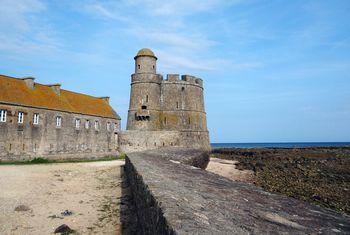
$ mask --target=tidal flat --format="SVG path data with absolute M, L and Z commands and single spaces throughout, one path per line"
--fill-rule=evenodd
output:
M 350 147 L 313 147 L 311 148 L 254 148 L 250 149 L 234 148 L 230 148 L 214 149 L 211 154 L 211 158 L 216 158 L 234 161 L 236 169 L 244 171 L 252 171 L 252 177 L 238 179 L 261 187 L 267 191 L 281 194 L 312 203 L 322 207 L 329 208 L 348 215 L 350 214 Z

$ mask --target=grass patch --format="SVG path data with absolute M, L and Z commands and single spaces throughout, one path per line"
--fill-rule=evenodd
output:
M 41 164 L 50 163 L 50 162 L 49 160 L 44 158 L 38 157 L 39 158 L 35 158 L 29 161 L 28 163 L 31 164 Z
M 124 154 L 126 153 L 123 153 L 117 156 L 106 156 L 101 158 L 81 159 L 76 159 L 56 160 L 52 160 L 40 157 L 35 157 L 34 159 L 25 161 L 4 162 L 1 162 L 0 160 L 0 165 L 23 165 L 38 164 L 42 164 L 61 163 L 79 163 L 90 162 L 107 161 L 120 160 L 124 160 L 126 155 Z

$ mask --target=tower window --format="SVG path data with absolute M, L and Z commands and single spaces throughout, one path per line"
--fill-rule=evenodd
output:
M 85 123 L 85 129 L 89 129 L 90 125 L 90 121 L 88 120 L 86 120 Z
M 7 111 L 5 110 L 0 110 L 0 122 L 6 122 Z
M 189 116 L 188 121 L 189 126 L 191 123 L 191 118 Z
M 22 124 L 23 122 L 24 113 L 22 112 L 18 112 L 18 123 Z
M 186 90 L 185 89 L 185 87 L 182 87 L 182 91 Z
M 146 108 L 148 107 L 144 105 L 140 107 L 142 108 L 142 110 L 148 109 Z
M 109 122 L 107 122 L 107 127 L 106 125 L 107 131 L 111 131 L 111 123 Z
M 179 108 L 179 102 L 176 102 L 176 107 Z
M 39 114 L 37 113 L 35 113 L 33 117 L 33 124 L 38 125 L 39 123 Z
M 56 127 L 61 127 L 62 121 L 62 117 L 58 116 L 56 118 Z
M 150 101 L 149 100 L 149 96 L 147 94 L 146 96 L 146 102 Z
M 80 119 L 76 119 L 75 121 L 75 125 L 76 129 L 79 129 L 80 127 Z
M 152 68 L 155 69 L 155 66 L 153 64 Z
M 164 122 L 165 126 L 167 123 L 167 119 L 168 118 L 164 117 Z
M 140 67 L 142 66 L 138 65 L 138 69 L 140 69 Z

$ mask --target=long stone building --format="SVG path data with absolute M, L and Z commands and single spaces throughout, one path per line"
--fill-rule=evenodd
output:
M 21 79 L 0 75 L 0 161 L 27 160 L 38 156 L 53 159 L 82 158 L 96 158 L 111 155 L 115 155 L 119 153 L 118 146 L 118 134 L 120 130 L 120 118 L 110 105 L 108 97 L 100 97 L 100 98 L 61 89 L 60 84 L 49 85 L 45 85 L 34 82 L 34 78 L 29 77 Z
M 131 75 L 131 84 L 130 101 L 127 124 L 127 130 L 121 133 L 120 140 L 120 149 L 126 152 L 157 148 L 165 146 L 179 146 L 206 149 L 210 149 L 209 134 L 207 128 L 202 79 L 187 75 L 180 76 L 177 74 L 168 74 L 164 80 L 162 74 L 157 74 L 157 58 L 150 49 L 145 48 L 140 50 L 135 57 L 135 73 Z

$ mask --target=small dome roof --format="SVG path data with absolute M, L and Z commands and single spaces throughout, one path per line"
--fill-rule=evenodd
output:
M 143 49 L 140 49 L 135 57 L 135 59 L 140 56 L 148 56 L 153 57 L 157 59 L 157 58 L 151 49 L 145 48 L 141 48 Z

